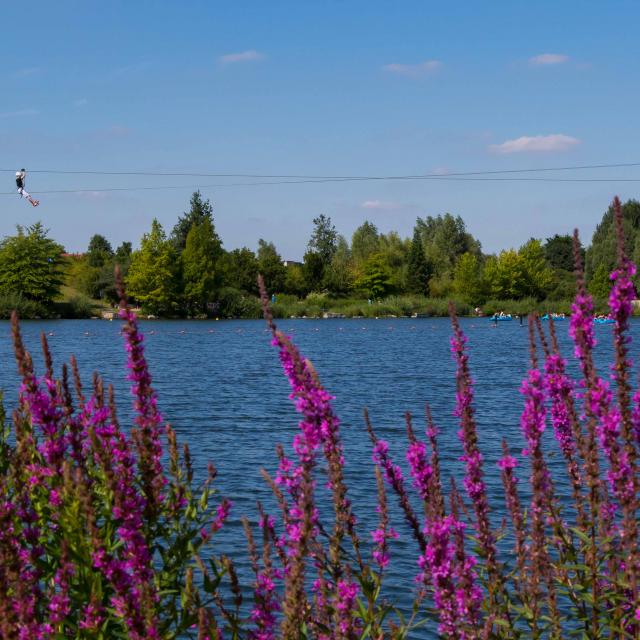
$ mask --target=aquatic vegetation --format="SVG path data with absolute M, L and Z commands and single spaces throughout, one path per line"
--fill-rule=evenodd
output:
M 231 558 L 215 554 L 216 533 L 230 522 L 231 503 L 213 492 L 214 466 L 201 486 L 196 486 L 188 446 L 180 455 L 176 437 L 159 412 L 135 316 L 122 302 L 121 314 L 134 407 L 134 422 L 128 429 L 119 425 L 113 392 L 96 376 L 89 392 L 83 388 L 74 359 L 57 380 L 44 337 L 45 373 L 38 378 L 14 317 L 14 344 L 22 382 L 11 439 L 3 418 L 0 442 L 0 638 L 200 638 L 349 640 L 437 636 L 449 639 L 492 638 L 640 637 L 640 559 L 638 523 L 638 456 L 640 445 L 640 391 L 633 391 L 629 328 L 636 270 L 624 249 L 620 201 L 613 202 L 618 234 L 618 265 L 611 275 L 610 311 L 612 319 L 615 360 L 607 376 L 598 372 L 594 359 L 593 300 L 585 288 L 578 235 L 574 235 L 577 287 L 569 327 L 580 374 L 574 381 L 559 348 L 553 319 L 529 318 L 530 365 L 520 390 L 523 400 L 520 442 L 502 443 L 503 453 L 495 469 L 486 465 L 477 421 L 469 349 L 452 304 L 451 354 L 456 365 L 456 415 L 463 472 L 459 480 L 442 478 L 437 425 L 427 405 L 424 437 L 417 432 L 412 415 L 406 414 L 406 464 L 393 459 L 389 443 L 379 438 L 366 410 L 364 420 L 372 445 L 371 495 L 377 495 L 377 524 L 372 531 L 363 531 L 346 481 L 339 419 L 314 367 L 275 324 L 262 283 L 263 312 L 300 420 L 290 450 L 277 445 L 277 472 L 262 472 L 275 497 L 273 514 L 258 504 L 257 529 L 243 516 L 251 575 L 239 575 Z M 388 502 L 396 499 L 414 544 L 415 582 L 405 589 L 414 595 L 409 615 L 385 596 L 385 579 L 399 552 Z M 567 496 L 556 492 L 550 466 L 549 443 L 555 443 L 568 477 Z M 489 476 L 501 476 L 503 496 L 489 495 Z M 506 518 L 499 524 L 493 511 L 498 500 L 504 500 Z

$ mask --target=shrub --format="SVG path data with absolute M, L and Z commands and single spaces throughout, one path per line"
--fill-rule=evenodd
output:
M 26 298 L 19 294 L 8 294 L 0 295 L 0 319 L 9 319 L 14 311 L 26 319 L 49 318 L 52 314 L 51 309 L 39 302 Z
M 230 287 L 226 287 L 221 289 L 218 295 L 218 300 L 220 305 L 219 312 L 222 317 L 231 318 L 258 318 L 261 314 L 259 301 L 254 297 L 242 291 Z

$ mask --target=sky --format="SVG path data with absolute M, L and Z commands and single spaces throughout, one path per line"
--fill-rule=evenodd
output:
M 128 239 L 136 246 L 155 216 L 169 233 L 196 187 L 213 203 L 215 224 L 226 248 L 256 247 L 259 237 L 275 243 L 284 259 L 301 259 L 312 230 L 312 219 L 324 212 L 347 239 L 367 219 L 380 229 L 410 236 L 417 216 L 459 214 L 487 253 L 579 229 L 586 244 L 614 195 L 634 199 L 640 190 L 640 167 L 520 174 L 493 174 L 501 180 L 451 180 L 454 173 L 640 162 L 638 111 L 640 81 L 639 3 L 612 0 L 456 2 L 354 0 L 313 2 L 97 1 L 33 1 L 28 4 L 3 3 L 0 121 L 0 237 L 40 220 L 69 252 L 84 251 L 92 234 L 101 233 L 115 246 Z M 434 174 L 447 179 L 354 181 L 264 185 L 265 179 L 182 176 L 131 176 L 131 172 L 319 176 L 389 176 Z M 14 171 L 23 167 L 29 171 L 27 186 L 42 202 L 35 210 L 15 194 Z M 597 178 L 638 178 L 638 182 L 554 182 L 503 180 L 512 177 Z M 44 171 L 116 172 L 126 175 L 82 175 Z

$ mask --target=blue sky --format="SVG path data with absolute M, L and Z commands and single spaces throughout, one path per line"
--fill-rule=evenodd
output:
M 380 1 L 266 2 L 61 1 L 3 5 L 0 111 L 0 169 L 30 169 L 329 175 L 396 175 L 640 162 L 638 115 L 640 48 L 635 27 L 640 19 L 638 2 L 384 2 Z M 156 216 L 169 232 L 196 185 L 214 203 L 216 225 L 226 248 L 256 247 L 259 237 L 275 242 L 284 258 L 300 259 L 311 231 L 313 217 L 325 212 L 347 238 L 366 218 L 383 230 L 410 235 L 416 217 L 450 212 L 461 215 L 486 252 L 520 245 L 532 236 L 543 238 L 579 227 L 587 242 L 613 195 L 637 197 L 640 183 L 566 183 L 478 181 L 358 182 L 253 186 L 208 186 L 240 182 L 217 178 L 65 175 L 32 172 L 27 185 L 31 191 L 65 190 L 69 193 L 41 194 L 41 207 L 33 209 L 15 195 L 0 195 L 0 235 L 12 234 L 16 226 L 41 220 L 70 252 L 84 250 L 92 233 L 102 233 L 115 245 L 130 239 L 136 244 Z M 568 172 L 561 177 L 640 178 L 639 167 Z M 181 189 L 98 192 L 98 188 L 185 186 Z M 2 175 L 8 192 L 14 189 L 13 174 Z

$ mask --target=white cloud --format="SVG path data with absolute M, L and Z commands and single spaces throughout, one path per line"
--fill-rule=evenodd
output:
M 442 67 L 442 62 L 437 60 L 429 60 L 416 64 L 404 64 L 394 63 L 385 65 L 381 68 L 385 71 L 399 75 L 410 77 L 419 77 L 433 74 Z
M 265 54 L 252 49 L 243 52 L 226 54 L 218 57 L 218 63 L 224 66 L 225 65 L 241 62 L 249 62 L 262 60 L 266 58 Z
M 529 59 L 529 64 L 533 66 L 546 66 L 562 64 L 568 62 L 569 58 L 567 55 L 561 54 L 549 53 L 545 53 L 534 56 Z
M 78 108 L 86 106 L 88 104 L 88 100 L 85 98 L 81 98 L 74 101 L 73 102 L 73 106 L 77 107 Z
M 558 152 L 567 151 L 581 142 L 579 139 L 562 134 L 552 134 L 544 136 L 523 136 L 516 139 L 506 141 L 500 144 L 489 146 L 489 151 L 500 154 L 506 154 L 528 152 Z
M 369 210 L 396 210 L 402 207 L 400 204 L 396 202 L 383 201 L 377 200 L 367 200 L 361 203 L 361 208 Z
M 40 113 L 39 110 L 30 108 L 32 109 L 26 109 L 14 111 L 4 112 L 0 112 L 0 118 L 8 118 L 17 117 L 38 115 Z

